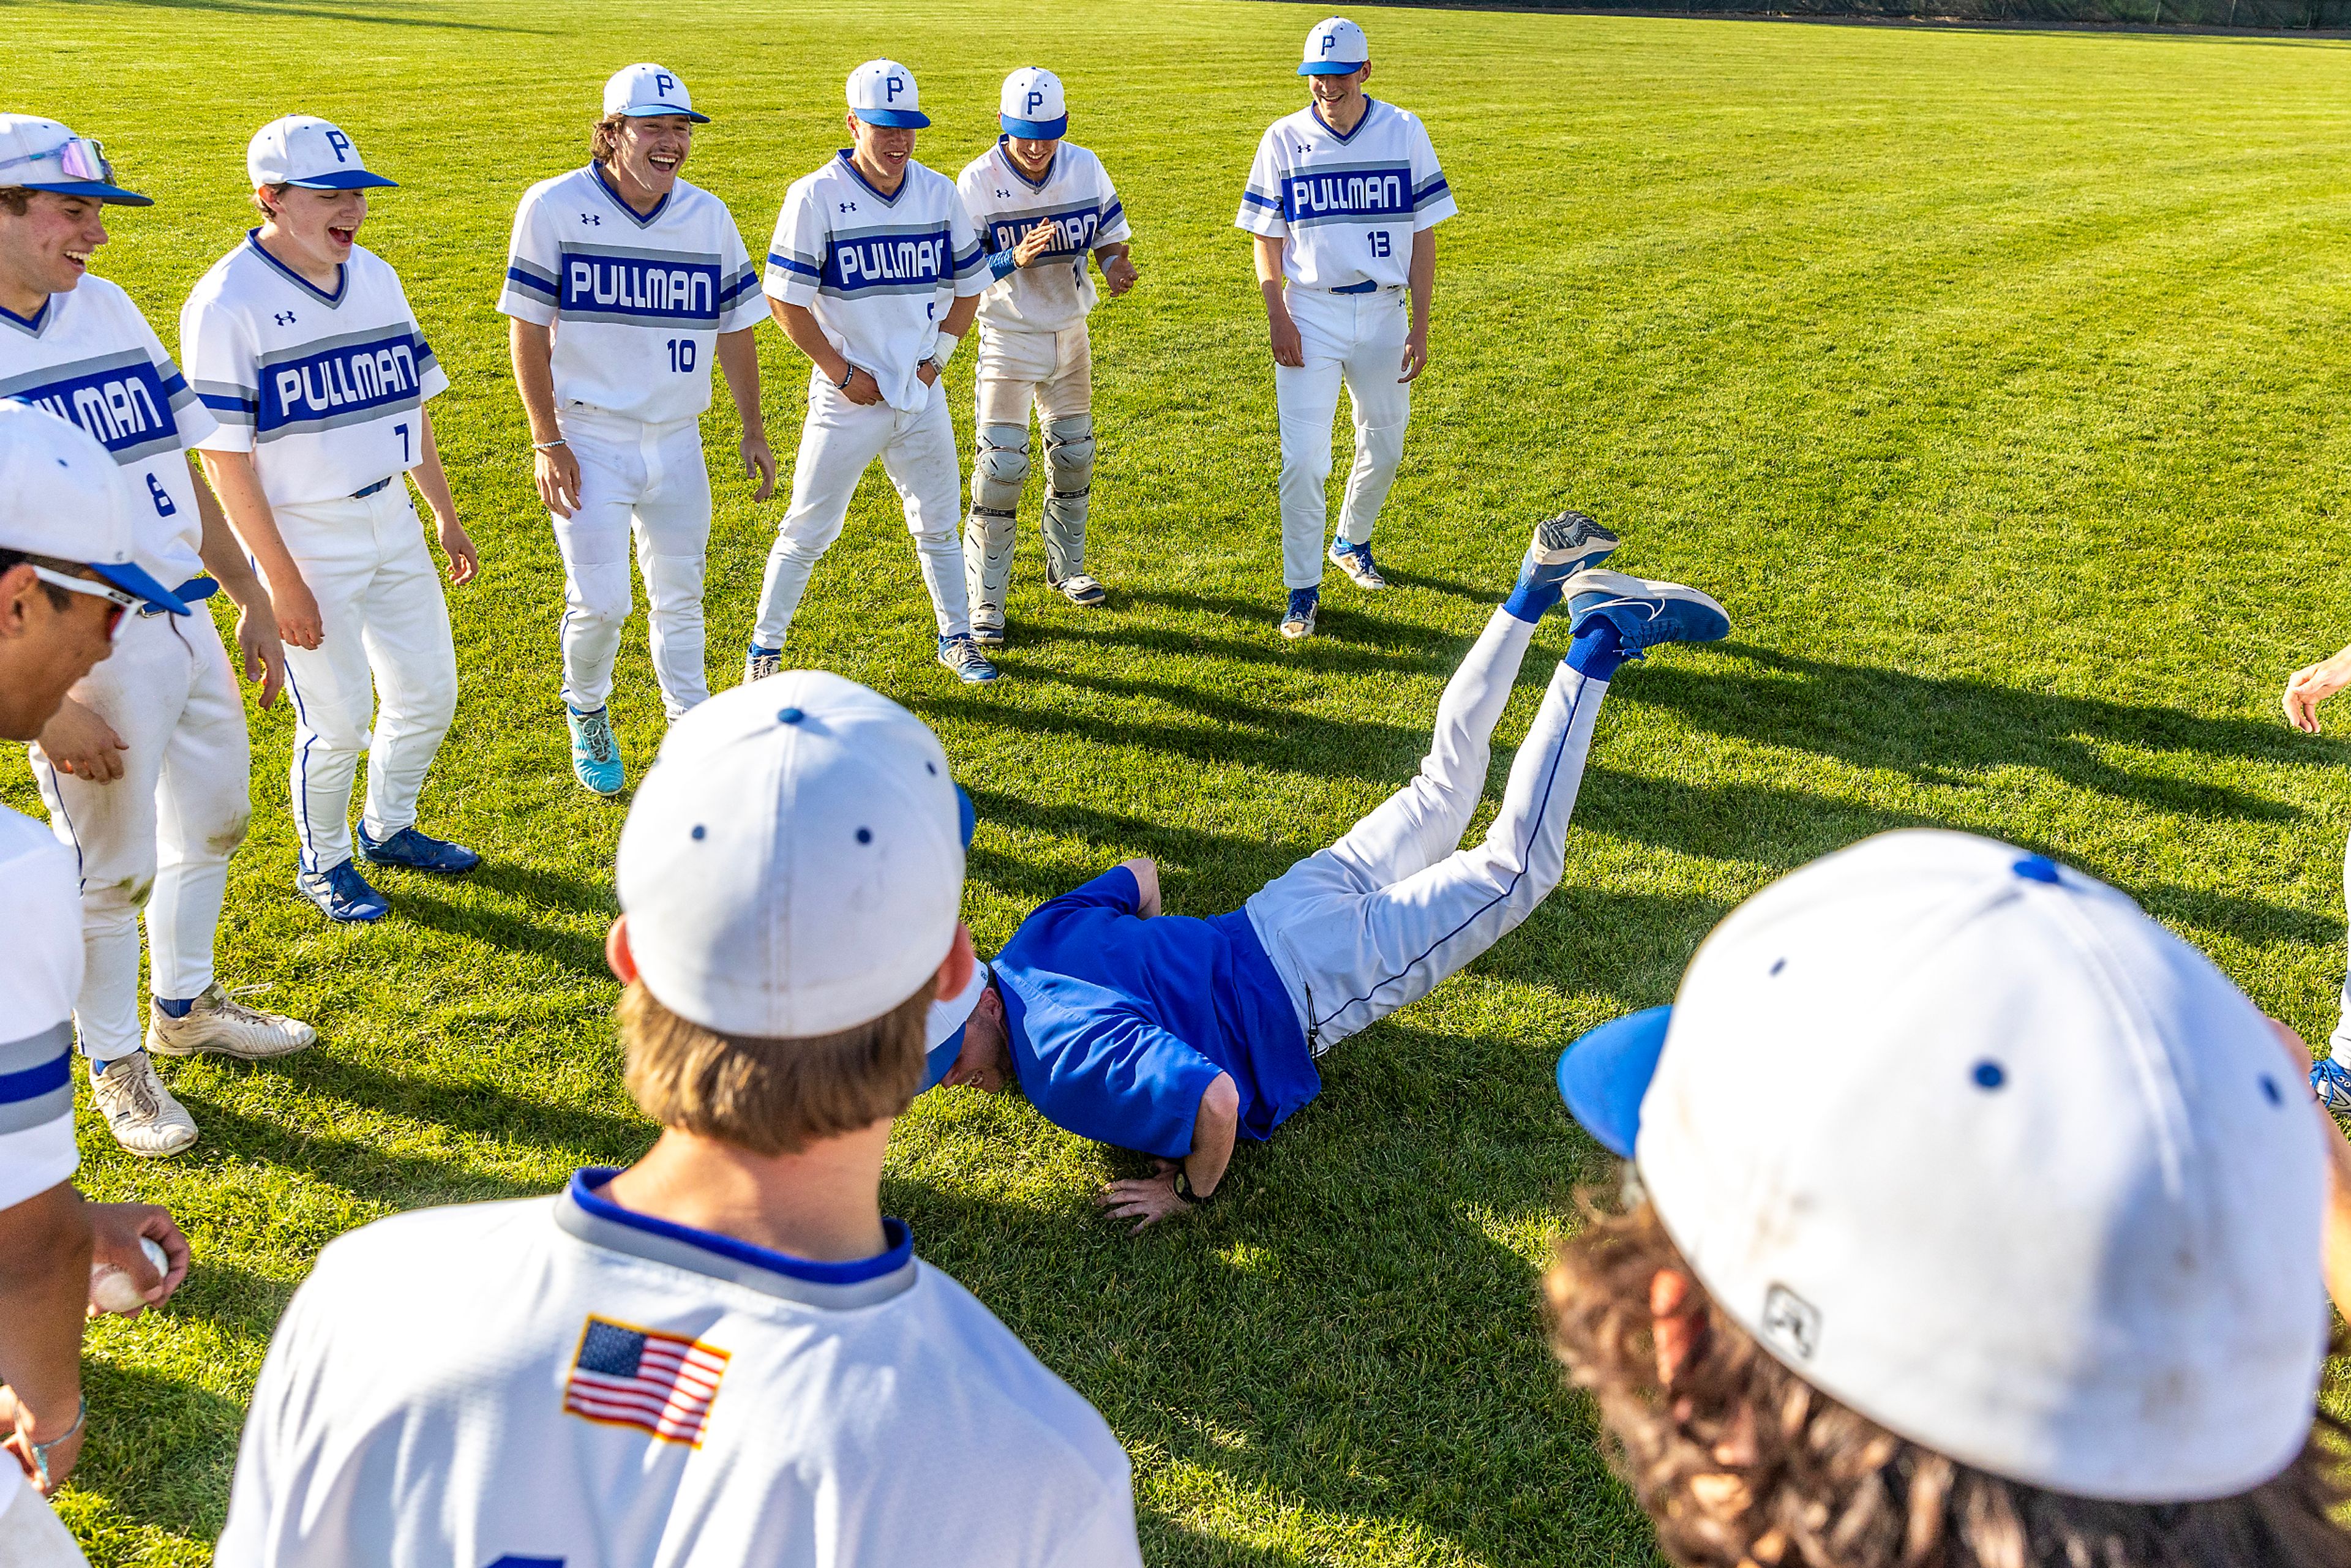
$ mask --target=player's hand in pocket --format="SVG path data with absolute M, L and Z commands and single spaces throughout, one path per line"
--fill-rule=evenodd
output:
M 479 565 L 477 549 L 458 518 L 454 514 L 436 519 L 436 533 L 438 541 L 449 562 L 448 571 L 451 584 L 461 586 L 472 581 L 477 573 Z
M 758 486 L 753 497 L 755 502 L 762 502 L 773 496 L 778 476 L 778 465 L 768 437 L 763 434 L 745 434 L 739 444 L 739 451 L 746 466 L 747 475 L 758 480 Z
M 848 382 L 841 390 L 843 395 L 853 403 L 862 406 L 873 406 L 881 403 L 883 400 L 875 377 L 861 368 L 852 367 Z
M 577 459 L 567 444 L 534 450 L 534 481 L 542 505 L 556 517 L 569 518 L 578 509 L 581 478 Z
M 125 771 L 121 755 L 128 747 L 110 724 L 94 711 L 68 696 L 41 731 L 37 740 L 44 757 L 57 772 L 91 783 L 105 784 L 120 779 Z

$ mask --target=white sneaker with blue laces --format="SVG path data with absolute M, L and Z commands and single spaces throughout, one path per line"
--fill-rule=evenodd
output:
M 982 684 L 998 679 L 998 670 L 985 656 L 970 634 L 939 637 L 937 646 L 937 661 L 966 684 Z
M 2330 1058 L 2318 1060 L 2311 1069 L 2308 1082 L 2314 1095 L 2324 1108 L 2339 1116 L 2351 1113 L 2351 1071 Z
M 755 645 L 747 648 L 743 679 L 745 684 L 779 674 L 783 667 L 780 649 L 763 649 Z
M 1374 562 L 1369 544 L 1353 545 L 1335 538 L 1330 548 L 1328 559 L 1334 564 L 1358 587 L 1369 591 L 1384 590 L 1389 584 Z

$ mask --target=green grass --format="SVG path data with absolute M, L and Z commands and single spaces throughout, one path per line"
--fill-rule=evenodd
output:
M 987 948 L 1036 901 L 1130 853 L 1158 856 L 1173 911 L 1213 914 L 1336 833 L 1410 773 L 1444 679 L 1505 583 L 1532 515 L 1573 497 L 1627 532 L 1626 568 L 1706 585 L 1732 608 L 1733 640 L 1626 672 L 1606 710 L 1560 893 L 1473 971 L 1333 1054 L 1322 1099 L 1238 1164 L 1228 1202 L 1135 1241 L 1093 1218 L 1089 1193 L 1123 1158 L 1057 1133 L 1020 1103 L 926 1100 L 902 1123 L 884 1195 L 929 1260 L 960 1278 L 1103 1411 L 1134 1456 L 1146 1556 L 1167 1563 L 1649 1564 L 1648 1539 L 1541 1346 L 1531 1287 L 1573 1188 L 1606 1170 L 1550 1093 L 1550 1061 L 1576 1030 L 1667 997 L 1695 943 L 1736 900 L 1803 860 L 1882 828 L 1941 822 L 2020 840 L 2112 879 L 2212 954 L 2263 1005 L 2323 1035 L 2340 973 L 2344 747 L 2289 734 L 2273 706 L 2284 672 L 2351 637 L 2342 535 L 2351 56 L 2311 42 L 1377 11 L 1375 88 L 1426 116 L 1464 209 L 1443 232 L 1434 361 L 1380 540 L 1397 588 L 1374 601 L 1333 579 L 1316 641 L 1280 642 L 1271 389 L 1245 240 L 1228 225 L 1259 130 L 1301 100 L 1289 61 L 1318 7 L 1231 5 L 575 4 L 0 4 L 26 61 L 10 102 L 100 135 L 155 209 L 119 214 L 99 269 L 128 286 L 168 339 L 185 290 L 246 225 L 241 151 L 258 122 L 297 110 L 335 117 L 396 177 L 365 237 L 396 265 L 455 383 L 435 419 L 486 576 L 453 599 L 465 689 L 426 820 L 490 856 L 465 883 L 386 876 L 399 917 L 370 931 L 331 930 L 291 894 L 285 710 L 254 714 L 256 827 L 234 870 L 221 968 L 320 1026 L 324 1044 L 279 1068 L 173 1066 L 204 1141 L 166 1165 L 134 1165 L 85 1119 L 85 1186 L 169 1203 L 193 1238 L 197 1270 L 168 1312 L 90 1333 L 93 1438 L 64 1511 L 99 1563 L 201 1563 L 221 1522 L 242 1407 L 277 1314 L 321 1244 L 355 1224 L 414 1205 L 546 1191 L 580 1163 L 627 1161 L 651 1135 L 621 1091 L 601 947 L 621 813 L 570 783 L 553 665 L 559 578 L 493 310 L 512 204 L 528 183 L 579 162 L 603 74 L 646 57 L 677 68 L 712 114 L 691 168 L 762 245 L 786 184 L 835 147 L 846 68 L 885 50 L 916 68 L 935 121 L 920 155 L 950 172 L 989 141 L 996 81 L 1023 62 L 1056 68 L 1134 217 L 1142 287 L 1095 316 L 1102 442 L 1092 558 L 1114 601 L 1090 613 L 1049 598 L 1029 534 L 1002 683 L 967 691 L 939 672 L 904 531 L 876 474 L 794 626 L 791 657 L 872 682 L 931 721 L 982 808 L 966 910 Z M 724 683 L 778 513 L 720 468 L 710 625 Z M 661 727 L 640 634 L 632 629 L 614 714 L 640 767 Z M 763 333 L 769 423 L 789 454 L 804 377 L 778 334 Z M 1520 733 L 1547 661 L 1536 657 L 1502 733 Z M 8 755 L 0 794 L 34 805 L 21 757 Z M 967 435 L 969 354 L 949 376 Z M 736 439 L 724 412 L 708 431 L 716 466 Z

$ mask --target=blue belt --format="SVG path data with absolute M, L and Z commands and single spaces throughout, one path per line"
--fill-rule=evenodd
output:
M 1358 284 L 1332 288 L 1330 292 L 1340 295 L 1361 295 L 1377 291 L 1383 286 L 1374 280 L 1367 279 Z
M 221 590 L 217 580 L 202 575 L 185 580 L 172 591 L 183 602 L 192 604 L 212 596 Z M 150 617 L 172 612 L 157 607 L 141 605 L 137 611 L 141 615 Z
M 382 491 L 392 483 L 394 476 L 386 477 L 353 492 L 350 498 L 366 498 Z

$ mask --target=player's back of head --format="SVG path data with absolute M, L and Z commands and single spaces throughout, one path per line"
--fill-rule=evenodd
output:
M 1597 1406 L 1669 1557 L 1685 1564 L 1801 1563 L 1828 1568 L 2351 1564 L 2351 1539 L 2332 1518 L 2346 1496 L 2334 1423 L 2314 1407 L 2328 1330 L 2320 1272 L 2326 1171 L 2320 1126 L 2268 1021 L 2210 963 L 2113 890 L 2038 855 L 1959 833 L 1906 831 L 1872 840 L 1787 877 L 1727 917 L 1693 960 L 1674 1005 L 1594 1030 L 1561 1059 L 1560 1088 L 1579 1120 L 1635 1171 L 1622 1212 L 1591 1211 L 1546 1282 L 1554 1347 Z

